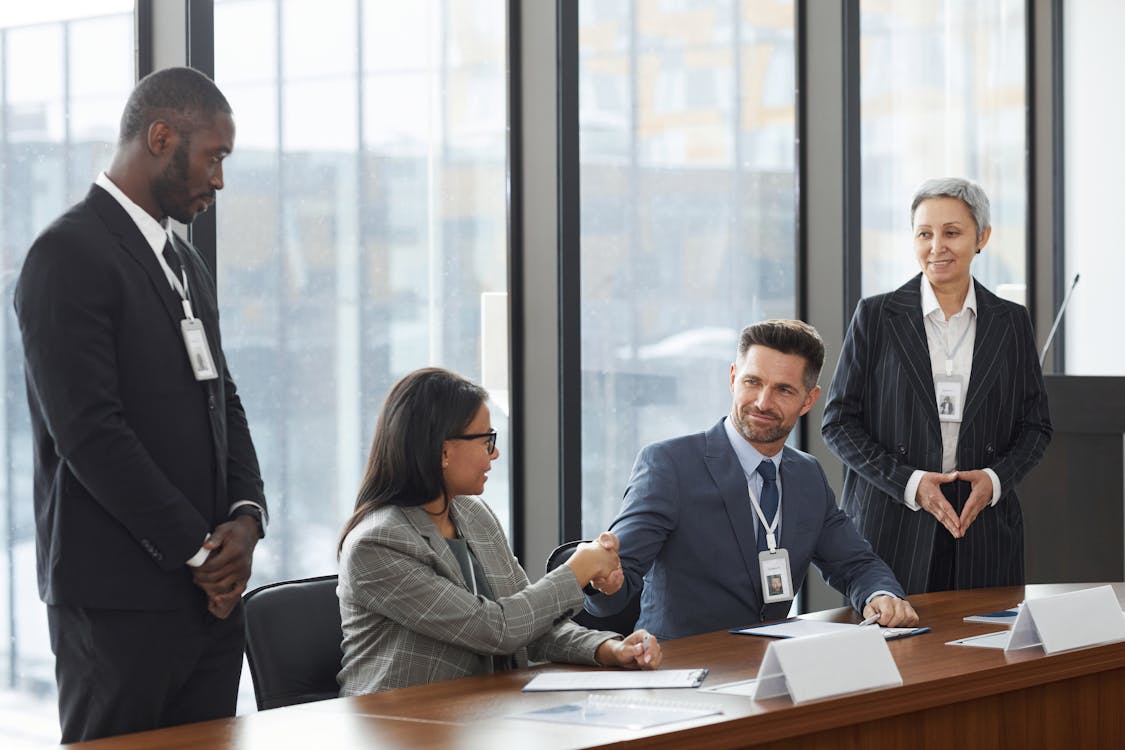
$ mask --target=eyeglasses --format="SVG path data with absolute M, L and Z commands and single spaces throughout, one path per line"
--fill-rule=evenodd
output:
M 483 438 L 487 438 L 485 445 L 488 453 L 491 454 L 494 452 L 497 438 L 497 432 L 493 429 L 486 433 L 455 435 L 447 438 L 453 440 L 473 440 Z

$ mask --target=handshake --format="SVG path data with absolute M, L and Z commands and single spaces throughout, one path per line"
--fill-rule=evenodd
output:
M 603 531 L 596 540 L 579 544 L 572 555 L 563 565 L 569 567 L 577 579 L 580 587 L 584 587 L 589 584 L 602 593 L 609 595 L 616 593 L 623 584 L 624 578 L 618 555 L 619 542 L 614 534 Z

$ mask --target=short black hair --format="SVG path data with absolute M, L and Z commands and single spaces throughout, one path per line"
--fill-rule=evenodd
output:
M 119 143 L 124 144 L 141 135 L 155 119 L 164 119 L 186 137 L 199 125 L 211 122 L 217 113 L 233 114 L 229 102 L 211 79 L 199 71 L 185 67 L 173 67 L 155 71 L 140 80 L 129 97 L 121 118 Z
M 799 355 L 805 359 L 804 384 L 807 390 L 811 390 L 816 386 L 825 356 L 825 349 L 823 341 L 814 327 L 802 321 L 783 319 L 775 319 L 759 322 L 747 326 L 741 331 L 737 355 L 739 363 L 743 360 L 751 346 L 760 345 L 780 352 L 784 354 Z

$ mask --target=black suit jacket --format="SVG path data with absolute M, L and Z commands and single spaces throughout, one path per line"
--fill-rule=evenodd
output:
M 143 235 L 115 198 L 95 185 L 84 199 L 42 232 L 27 254 L 14 294 L 22 337 L 35 458 L 34 492 L 40 596 L 46 603 L 122 609 L 168 609 L 204 604 L 204 597 L 184 563 L 198 551 L 206 534 L 228 518 L 229 505 L 245 498 L 266 507 L 258 464 L 242 406 L 222 355 L 214 279 L 195 249 L 178 240 L 196 316 L 203 321 L 220 379 L 197 383 L 189 366 L 180 330 L 183 308 Z
M 926 590 L 935 533 L 947 533 L 926 510 L 910 511 L 902 499 L 913 470 L 941 472 L 942 444 L 930 356 L 921 314 L 921 273 L 896 291 L 861 300 L 849 327 L 825 407 L 822 430 L 825 441 L 846 466 L 841 505 L 881 557 L 885 559 L 911 595 Z M 972 367 L 957 447 L 957 467 L 966 470 L 991 468 L 1000 479 L 1003 495 L 995 507 L 986 507 L 956 546 L 956 588 L 1023 584 L 1023 520 L 1015 485 L 1043 457 L 1052 433 L 1045 388 L 1028 313 L 1025 307 L 1000 299 L 974 280 L 978 309 Z M 957 512 L 969 495 L 969 483 L 958 481 L 953 497 Z

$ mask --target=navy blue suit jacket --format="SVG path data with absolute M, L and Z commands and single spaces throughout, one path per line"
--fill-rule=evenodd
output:
M 643 583 L 639 626 L 664 640 L 786 617 L 790 602 L 763 605 L 754 519 L 745 476 L 721 421 L 707 431 L 649 445 L 638 454 L 620 512 L 610 528 L 620 539 L 620 557 L 625 576 L 624 586 L 614 596 L 592 595 L 585 600 L 588 612 L 603 616 L 620 611 Z M 858 610 L 870 594 L 881 589 L 902 597 L 902 589 L 887 566 L 874 553 L 837 505 L 818 461 L 809 455 L 785 446 L 781 460 L 782 510 L 780 545 L 788 551 L 795 587 L 801 587 L 811 561 L 832 585 L 844 593 Z

